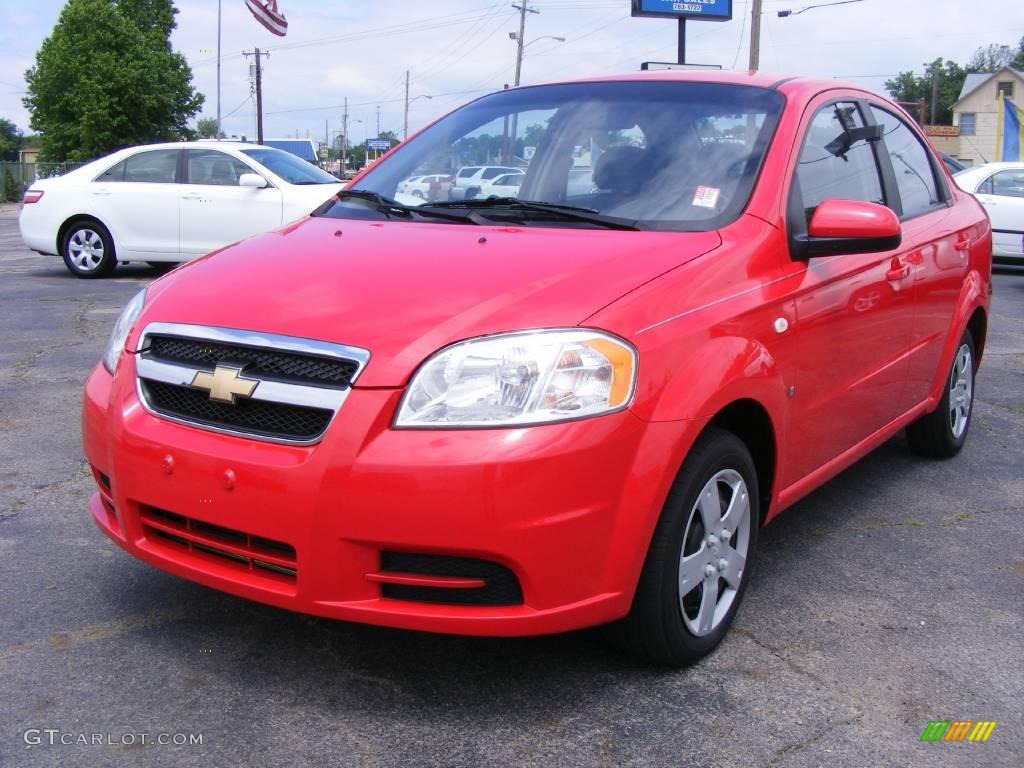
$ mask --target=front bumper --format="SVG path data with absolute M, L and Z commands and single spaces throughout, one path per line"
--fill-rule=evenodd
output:
M 83 411 L 83 443 L 99 487 L 90 504 L 95 523 L 118 545 L 144 562 L 213 588 L 288 609 L 334 618 L 418 630 L 480 635 L 519 635 L 551 633 L 612 621 L 627 614 L 653 528 L 681 456 L 702 425 L 695 422 L 646 423 L 627 411 L 582 421 L 520 429 L 424 431 L 390 429 L 401 390 L 354 388 L 320 444 L 304 447 L 278 445 L 208 432 L 159 419 L 143 410 L 134 388 L 134 359 L 125 354 L 115 380 L 99 365 L 86 383 Z M 521 588 L 522 601 L 515 605 L 454 605 L 386 597 L 379 580 L 384 552 L 417 553 L 490 561 L 513 572 Z M 201 544 L 211 529 L 230 557 L 214 556 Z M 196 530 L 200 546 L 184 546 L 173 526 Z

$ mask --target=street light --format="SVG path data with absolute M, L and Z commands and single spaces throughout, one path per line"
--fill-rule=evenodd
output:
M 811 5 L 794 11 L 792 10 L 781 10 L 777 12 L 778 17 L 783 18 L 800 14 L 810 9 L 825 7 L 861 2 L 864 0 L 838 0 L 840 1 Z
M 536 38 L 528 43 L 524 43 L 521 34 L 514 31 L 508 33 L 511 40 L 517 42 L 516 55 L 516 62 L 514 84 L 517 88 L 520 83 L 520 78 L 524 49 L 535 43 L 545 39 L 551 39 L 561 43 L 565 42 L 567 38 L 559 36 L 547 35 Z
M 403 130 L 403 142 L 408 136 L 408 117 L 410 105 L 419 99 L 432 99 L 433 95 L 422 94 L 409 99 L 407 90 L 407 96 L 405 104 L 404 129 Z
M 551 39 L 556 41 L 562 43 L 566 42 L 566 38 L 559 36 L 545 35 L 534 39 L 524 45 L 524 49 L 535 43 L 545 39 Z

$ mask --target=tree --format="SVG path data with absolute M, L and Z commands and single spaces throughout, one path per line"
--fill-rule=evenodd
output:
M 30 126 L 41 133 L 42 157 L 52 161 L 85 161 L 125 146 L 192 137 L 186 122 L 198 112 L 205 98 L 191 87 L 192 74 L 183 56 L 172 51 L 168 37 L 175 26 L 173 0 L 68 0 L 50 36 L 44 41 L 36 55 L 35 65 L 26 72 L 27 94 L 23 102 L 31 114 Z
M 198 138 L 225 138 L 224 132 L 219 132 L 216 118 L 209 117 L 199 118 L 196 125 L 195 132 Z
M 991 44 L 985 47 L 979 47 L 974 53 L 968 63 L 966 68 L 968 72 L 993 73 L 1009 65 L 1014 61 L 1015 51 L 1007 45 Z
M 17 152 L 21 147 L 22 138 L 21 133 L 12 122 L 0 117 L 0 161 L 17 159 Z
M 952 105 L 957 101 L 968 71 L 955 62 L 939 58 L 932 62 L 924 64 L 926 74 L 919 76 L 911 72 L 901 72 L 896 78 L 885 81 L 885 87 L 894 100 L 905 102 L 916 102 L 923 97 L 926 103 L 925 118 L 930 120 L 933 88 L 933 76 L 938 79 L 938 97 L 936 101 L 935 120 L 937 124 L 949 125 L 952 121 Z
M 1018 70 L 1024 70 L 1024 35 L 1022 35 L 1017 47 L 1014 58 L 1011 63 L 1010 66 Z

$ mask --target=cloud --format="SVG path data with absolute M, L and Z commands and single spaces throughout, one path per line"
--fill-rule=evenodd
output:
M 353 0 L 278 0 L 290 24 L 287 38 L 275 38 L 252 19 L 242 0 L 223 0 L 222 52 L 222 112 L 227 133 L 254 135 L 247 51 L 257 46 L 270 52 L 263 81 L 266 136 L 307 135 L 317 139 L 341 127 L 341 106 L 347 96 L 352 120 L 361 120 L 372 136 L 380 106 L 382 130 L 402 131 L 405 70 L 411 71 L 411 96 L 432 95 L 433 99 L 418 99 L 410 106 L 410 129 L 418 128 L 473 97 L 512 82 L 515 46 L 508 33 L 518 28 L 518 15 L 507 0 L 439 0 L 429 3 L 383 0 L 370 4 Z M 777 18 L 778 9 L 805 7 L 809 2 L 766 0 L 762 28 L 761 69 L 786 73 L 847 78 L 880 92 L 886 79 L 903 70 L 921 71 L 923 63 L 940 56 L 964 62 L 977 47 L 994 42 L 1015 45 L 1024 32 L 1019 0 L 992 0 L 968 5 L 955 0 L 872 0 Z M 643 60 L 675 60 L 677 28 L 672 21 L 629 18 L 629 0 L 528 0 L 541 13 L 528 15 L 522 82 L 527 83 L 636 70 Z M 39 0 L 0 14 L 0 113 L 27 129 L 28 117 L 20 103 L 21 75 L 59 15 L 61 0 Z M 216 4 L 210 0 L 178 0 L 178 27 L 171 42 L 192 64 L 195 86 L 207 96 L 204 115 L 216 114 Z M 749 31 L 749 2 L 735 0 L 733 21 L 688 23 L 688 61 L 746 68 Z M 351 130 L 353 138 L 362 139 L 363 127 Z M 563 44 L 544 36 L 566 37 Z

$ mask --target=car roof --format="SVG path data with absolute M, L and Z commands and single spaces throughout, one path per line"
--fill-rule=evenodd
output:
M 571 80 L 554 81 L 545 84 L 603 82 L 675 82 L 743 85 L 778 90 L 788 95 L 802 95 L 807 97 L 825 90 L 836 89 L 850 89 L 872 94 L 889 101 L 887 97 L 865 88 L 861 85 L 839 80 L 760 71 L 702 70 L 685 70 L 667 69 L 585 77 Z
M 140 151 L 167 149 L 180 149 L 184 148 L 207 149 L 215 148 L 224 149 L 229 149 L 238 151 L 246 149 L 273 149 L 273 147 L 256 143 L 210 139 L 206 140 L 170 142 L 137 145 L 123 148 L 105 157 L 111 157 L 116 154 L 125 154 Z

